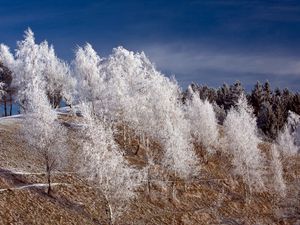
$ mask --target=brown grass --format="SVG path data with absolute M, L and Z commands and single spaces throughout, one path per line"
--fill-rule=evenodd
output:
M 288 195 L 283 199 L 271 189 L 272 185 L 267 185 L 267 189 L 260 193 L 249 193 L 248 187 L 243 183 L 241 178 L 231 175 L 231 161 L 230 157 L 221 152 L 208 156 L 201 146 L 194 145 L 201 164 L 200 175 L 189 182 L 185 182 L 162 168 L 158 163 L 151 171 L 150 193 L 145 186 L 139 190 L 138 197 L 130 205 L 123 215 L 116 220 L 116 224 L 225 224 L 300 224 L 300 201 L 299 188 L 300 158 L 287 159 L 284 163 L 285 178 L 288 183 Z M 53 182 L 69 183 L 69 186 L 54 186 L 52 196 L 47 196 L 45 188 L 36 188 L 0 191 L 0 224 L 108 224 L 107 208 L 100 189 L 88 183 L 75 173 L 62 174 L 56 173 Z M 7 189 L 35 183 L 46 183 L 46 177 L 42 174 L 34 174 L 20 175 L 8 172 L 14 168 L 29 172 L 44 172 L 44 166 L 41 160 L 29 153 L 25 143 L 18 135 L 18 123 L 8 126 L 0 125 L 0 189 Z M 122 146 L 126 146 L 126 157 L 130 163 L 136 167 L 142 167 L 147 163 L 146 148 L 141 146 L 137 154 L 138 140 L 131 134 L 130 141 L 124 142 L 121 131 L 117 141 Z M 76 161 L 80 150 L 75 141 L 76 131 L 70 128 L 68 141 L 72 147 L 71 159 L 64 171 L 76 172 Z M 161 147 L 152 140 L 149 147 L 159 161 L 161 154 Z M 269 157 L 270 144 L 262 142 L 260 149 Z M 63 117 L 63 121 L 72 122 L 81 118 Z M 273 180 L 269 176 L 270 184 Z

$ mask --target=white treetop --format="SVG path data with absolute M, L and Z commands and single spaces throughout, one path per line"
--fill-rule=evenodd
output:
M 199 96 L 196 95 L 193 90 L 189 87 L 190 96 L 186 103 L 186 117 L 191 125 L 191 132 L 195 142 L 197 142 L 201 144 L 205 147 L 208 152 L 213 152 L 217 146 L 219 137 L 218 125 L 216 117 L 214 110 L 213 105 L 206 100 L 205 101 L 201 100 Z
M 13 55 L 10 51 L 9 47 L 3 44 L 0 44 L 0 60 L 3 64 L 5 66 L 9 68 L 13 68 L 15 65 L 15 60 Z
M 103 89 L 102 81 L 99 73 L 100 67 L 101 58 L 97 54 L 90 44 L 87 43 L 83 48 L 81 47 L 78 48 L 75 54 L 75 58 L 73 61 L 73 70 L 78 82 L 77 83 L 78 94 L 80 99 L 90 101 L 94 104 L 97 99 L 98 101 L 101 97 Z
M 300 150 L 300 116 L 290 111 L 289 114 L 287 122 L 279 133 L 277 138 L 277 142 L 279 146 L 279 148 L 286 156 L 297 154 Z
M 68 64 L 58 58 L 55 53 L 53 46 L 49 47 L 47 41 L 43 41 L 39 46 L 39 52 L 41 59 L 41 66 L 43 66 L 43 71 L 42 73 L 47 83 L 46 88 L 47 95 L 51 98 L 51 97 L 60 96 L 64 98 L 68 103 L 72 103 L 73 93 L 75 87 L 76 81 L 72 76 L 71 78 L 70 69 Z

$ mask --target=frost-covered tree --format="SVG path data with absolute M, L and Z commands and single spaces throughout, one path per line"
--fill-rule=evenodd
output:
M 11 69 L 14 75 L 14 80 L 13 78 L 14 83 L 18 88 L 18 92 L 17 96 L 20 103 L 22 107 L 27 101 L 26 97 L 28 97 L 26 93 L 27 87 L 29 85 L 33 82 L 34 77 L 41 76 L 42 69 L 39 65 L 39 61 L 38 46 L 35 42 L 33 32 L 29 29 L 25 31 L 24 40 L 17 42 L 18 47 L 16 51 L 15 58 L 15 64 Z
M 111 124 L 105 121 L 104 117 L 99 118 L 95 116 L 91 107 L 87 104 L 82 104 L 80 108 L 84 121 L 84 126 L 82 130 L 82 136 L 81 143 L 82 151 L 80 155 L 82 160 L 81 166 L 83 174 L 86 175 L 99 186 L 107 202 L 107 206 L 109 210 L 111 222 L 113 223 L 118 216 L 128 208 L 128 202 L 136 196 L 135 190 L 143 183 L 144 177 L 143 169 L 140 171 L 129 166 L 125 159 L 123 157 L 118 146 L 115 142 L 114 135 Z
M 279 146 L 279 149 L 287 156 L 296 154 L 299 152 L 300 146 L 300 116 L 292 112 L 289 112 L 289 116 L 287 122 L 279 133 L 277 138 L 277 142 Z
M 53 108 L 57 108 L 62 100 L 63 99 L 68 104 L 72 103 L 76 80 L 71 76 L 70 69 L 67 63 L 59 59 L 56 55 L 53 46 L 48 45 L 47 41 L 43 41 L 39 46 L 39 52 L 41 59 L 41 66 L 43 66 L 43 70 L 42 73 L 46 82 L 46 92 L 51 104 Z
M 91 101 L 94 110 L 95 101 L 99 100 L 104 97 L 102 96 L 106 86 L 103 85 L 103 77 L 100 76 L 100 65 L 101 59 L 91 45 L 87 43 L 84 47 L 79 47 L 75 54 L 75 58 L 72 63 L 73 67 L 74 73 L 77 79 L 78 98 L 84 101 Z
M 13 68 L 15 64 L 15 60 L 13 55 L 10 51 L 9 47 L 3 44 L 0 44 L 0 60 L 3 64 L 5 66 L 9 68 Z
M 24 98 L 24 91 L 27 87 L 28 83 L 38 74 L 46 81 L 45 88 L 50 101 L 53 106 L 57 107 L 61 98 L 64 98 L 67 102 L 72 100 L 72 92 L 75 85 L 75 80 L 71 77 L 68 65 L 57 57 L 52 46 L 49 47 L 46 41 L 39 44 L 35 43 L 34 33 L 29 29 L 25 31 L 24 38 L 22 41 L 18 41 L 14 57 L 9 51 L 9 49 L 6 45 L 1 45 L 0 50 L 0 60 L 12 71 L 13 77 L 13 86 L 17 88 L 17 97 L 18 101 L 22 107 L 26 103 L 27 99 Z
M 164 76 L 159 72 L 155 68 L 144 53 L 134 53 L 121 47 L 115 48 L 110 56 L 106 59 L 101 59 L 88 43 L 84 48 L 78 48 L 75 59 L 73 63 L 74 71 L 78 78 L 78 89 L 82 100 L 92 102 L 93 108 L 96 115 L 104 114 L 116 127 L 123 127 L 124 141 L 128 135 L 126 133 L 127 127 L 134 131 L 134 135 L 138 136 L 146 147 L 148 153 L 150 152 L 148 148 L 149 139 L 155 140 L 161 144 L 163 148 L 164 158 L 163 162 L 166 167 L 172 170 L 176 170 L 178 175 L 185 177 L 195 172 L 197 162 L 195 154 L 192 149 L 191 143 L 189 122 L 184 118 L 184 113 L 180 99 L 180 90 L 177 83 Z M 148 154 L 150 162 L 152 160 L 150 154 Z
M 205 147 L 208 152 L 213 152 L 217 146 L 218 140 L 218 126 L 217 121 L 214 110 L 213 105 L 206 100 L 201 100 L 195 93 L 190 87 L 189 89 L 191 93 L 191 99 L 186 101 L 186 116 L 189 121 L 191 125 L 191 132 L 195 142 L 199 143 L 204 147 Z
M 278 150 L 276 145 L 274 143 L 271 148 L 271 166 L 273 173 L 273 182 L 274 188 L 277 193 L 283 197 L 286 195 L 286 184 L 283 175 L 282 161 L 280 153 Z
M 67 155 L 66 132 L 65 128 L 59 123 L 56 112 L 52 111 L 51 106 L 47 98 L 45 91 L 45 85 L 41 77 L 37 75 L 28 83 L 23 91 L 24 99 L 26 99 L 26 103 L 24 106 L 26 109 L 24 115 L 24 121 L 21 127 L 21 133 L 29 145 L 30 147 L 31 154 L 35 154 L 44 161 L 48 184 L 48 189 L 47 193 L 51 194 L 51 175 L 53 170 L 63 168 L 66 164 Z
M 106 83 L 107 90 L 101 100 L 101 108 L 106 108 L 113 121 L 121 121 L 135 130 L 137 135 L 142 137 L 145 141 L 147 146 L 147 139 L 150 138 L 157 141 L 162 145 L 164 153 L 164 158 L 163 162 L 166 167 L 177 172 L 178 175 L 185 178 L 197 171 L 196 167 L 197 163 L 197 159 L 191 145 L 190 129 L 188 121 L 184 117 L 184 113 L 180 97 L 180 90 L 177 83 L 164 76 L 156 70 L 154 66 L 145 55 L 144 53 L 133 53 L 121 47 L 115 49 L 108 59 L 104 61 L 101 67 L 101 75 Z
M 231 108 L 224 123 L 224 132 L 226 136 L 228 143 L 228 148 L 233 157 L 234 172 L 242 177 L 245 182 L 249 185 L 250 191 L 252 190 L 260 191 L 264 186 L 263 176 L 264 170 L 264 157 L 258 148 L 260 140 L 257 133 L 256 119 L 253 114 L 253 110 L 247 103 L 246 96 L 242 95 L 237 104 L 236 108 Z

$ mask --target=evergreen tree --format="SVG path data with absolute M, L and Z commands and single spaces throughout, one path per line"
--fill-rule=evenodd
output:
M 270 81 L 266 81 L 264 85 L 263 86 L 263 95 L 264 101 L 266 101 L 270 102 L 272 97 L 272 91 L 271 86 L 269 82 Z
M 291 110 L 292 111 L 298 114 L 299 116 L 300 114 L 300 93 L 296 93 L 293 97 L 292 99 Z
M 277 131 L 276 130 L 276 118 L 271 105 L 268 101 L 264 101 L 261 106 L 258 112 L 257 120 L 258 128 L 262 130 L 266 135 L 272 138 L 275 138 L 276 136 Z
M 223 106 L 224 110 L 228 111 L 231 107 L 230 96 L 230 92 L 229 87 L 225 82 L 222 87 L 220 87 L 217 91 L 217 99 L 216 101 L 219 106 Z
M 254 88 L 251 93 L 250 98 L 250 102 L 253 108 L 255 116 L 256 115 L 257 115 L 263 101 L 263 88 L 260 82 L 258 80 L 257 82 L 254 87 Z

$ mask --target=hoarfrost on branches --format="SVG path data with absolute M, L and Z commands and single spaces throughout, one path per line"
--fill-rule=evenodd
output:
M 103 120 L 96 118 L 90 106 L 86 104 L 82 104 L 80 109 L 84 119 L 85 123 L 82 133 L 83 138 L 81 142 L 82 152 L 82 172 L 85 174 L 98 185 L 106 198 L 109 209 L 112 222 L 117 218 L 119 214 L 125 211 L 130 199 L 134 198 L 136 194 L 135 191 L 144 181 L 144 172 L 130 167 L 121 154 L 117 144 L 115 142 L 112 128 Z
M 282 162 L 280 153 L 277 148 L 277 146 L 273 144 L 271 148 L 271 154 L 272 158 L 271 159 L 271 165 L 273 172 L 274 183 L 273 183 L 275 191 L 278 192 L 283 198 L 286 194 L 286 186 L 285 181 L 283 177 L 283 173 Z
M 205 147 L 208 152 L 214 152 L 217 146 L 219 137 L 218 126 L 216 116 L 214 110 L 213 105 L 206 100 L 201 100 L 199 96 L 197 96 L 195 92 L 189 87 L 190 96 L 186 103 L 186 116 L 188 120 L 191 125 L 191 132 L 193 137 L 195 141 L 201 144 Z
M 48 195 L 51 191 L 51 172 L 55 169 L 59 169 L 66 166 L 68 151 L 68 147 L 66 141 L 66 129 L 59 123 L 56 112 L 52 111 L 44 90 L 43 80 L 39 76 L 35 76 L 27 85 L 23 92 L 24 97 L 26 100 L 26 110 L 24 116 L 24 121 L 21 127 L 21 133 L 31 148 L 31 154 L 35 154 L 44 160 L 46 168 L 48 183 Z
M 97 54 L 90 44 L 87 44 L 83 47 L 78 47 L 78 48 L 75 54 L 75 58 L 72 63 L 75 76 L 77 78 L 77 82 L 78 98 L 83 101 L 91 101 L 94 109 L 95 101 L 99 100 L 103 93 L 103 82 L 100 75 L 100 66 L 101 58 Z
M 27 99 L 24 96 L 24 92 L 31 80 L 37 75 L 41 76 L 43 80 L 45 80 L 44 84 L 43 84 L 49 99 L 54 108 L 58 106 L 62 97 L 68 102 L 72 101 L 73 90 L 75 85 L 75 80 L 71 77 L 68 65 L 57 57 L 52 46 L 49 47 L 47 42 L 45 41 L 40 44 L 35 43 L 34 34 L 29 27 L 25 32 L 23 41 L 18 41 L 14 57 L 10 52 L 8 47 L 2 44 L 0 47 L 0 60 L 12 71 L 13 77 L 13 86 L 17 88 L 17 98 L 21 106 L 24 107 L 23 104 L 26 104 Z
M 294 155 L 298 153 L 300 148 L 300 116 L 290 111 L 289 114 L 287 122 L 279 133 L 277 138 L 277 142 L 279 146 L 279 148 L 285 155 L 289 156 Z
M 249 186 L 250 190 L 262 191 L 264 186 L 264 182 L 263 178 L 264 172 L 264 167 L 265 161 L 264 157 L 258 148 L 258 145 L 260 141 L 257 134 L 257 130 L 256 119 L 253 114 L 253 110 L 247 103 L 246 96 L 242 95 L 237 104 L 236 108 L 232 107 L 228 113 L 227 117 L 224 122 L 224 131 L 227 139 L 229 152 L 233 155 L 233 160 L 234 170 L 235 174 L 240 175 L 243 179 Z
M 89 44 L 83 48 L 78 49 L 74 63 L 75 69 L 82 79 L 78 84 L 83 84 L 82 90 L 88 92 L 82 96 L 90 96 L 90 98 L 86 97 L 86 99 L 92 101 L 96 115 L 100 111 L 104 112 L 108 119 L 117 125 L 127 126 L 133 130 L 137 136 L 144 140 L 152 139 L 157 141 L 163 146 L 164 154 L 164 165 L 170 169 L 175 170 L 181 177 L 187 177 L 196 171 L 197 158 L 191 146 L 190 129 L 188 121 L 184 117 L 184 113 L 182 105 L 180 101 L 180 89 L 177 83 L 164 76 L 156 70 L 154 66 L 145 55 L 144 53 L 134 53 L 121 47 L 115 48 L 110 56 L 106 59 L 101 59 Z

